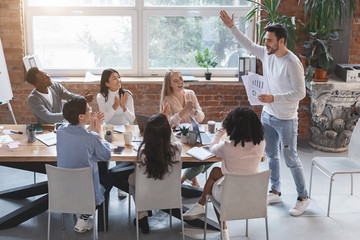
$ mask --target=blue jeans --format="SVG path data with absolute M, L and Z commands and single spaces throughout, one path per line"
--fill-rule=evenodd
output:
M 264 127 L 264 136 L 266 143 L 265 154 L 269 161 L 269 168 L 272 170 L 270 180 L 271 189 L 280 193 L 280 148 L 281 150 L 286 164 L 290 169 L 296 185 L 298 196 L 304 197 L 308 196 L 307 190 L 305 184 L 305 179 L 303 167 L 297 152 L 297 141 L 298 117 L 290 120 L 281 120 L 263 111 L 261 117 L 261 121 Z M 281 144 L 279 149 L 279 143 Z

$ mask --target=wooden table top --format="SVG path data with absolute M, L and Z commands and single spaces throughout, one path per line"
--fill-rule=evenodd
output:
M 10 137 L 16 142 L 20 143 L 19 147 L 11 149 L 4 143 L 0 148 L 0 162 L 52 162 L 56 161 L 56 146 L 47 146 L 38 140 L 32 143 L 27 143 L 26 125 L 0 125 L 4 127 L 2 130 L 9 129 L 23 132 L 23 134 L 9 134 Z M 124 144 L 124 139 L 122 133 L 114 133 L 112 144 L 119 146 L 125 146 L 124 151 L 120 154 L 114 154 L 113 152 L 110 161 L 136 161 L 137 151 L 134 151 L 132 146 Z M 192 157 L 185 153 L 194 146 L 192 145 L 182 143 L 183 147 L 181 157 L 183 162 L 199 162 L 199 160 Z M 126 125 L 126 131 L 131 131 L 136 136 L 140 136 L 139 130 L 137 125 Z M 42 125 L 44 130 L 43 134 L 49 132 L 54 129 L 53 125 Z M 216 157 L 206 160 L 206 162 L 214 162 L 221 161 L 221 158 Z M 4 135 L 2 131 L 0 135 Z

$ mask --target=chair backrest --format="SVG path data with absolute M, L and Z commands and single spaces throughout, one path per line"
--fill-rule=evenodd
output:
M 234 220 L 267 217 L 267 196 L 269 180 L 271 170 L 248 175 L 226 173 L 222 193 L 222 198 L 220 210 L 220 220 Z
M 139 164 L 136 166 L 135 187 L 135 199 L 136 207 L 137 211 L 140 211 L 156 209 L 160 209 L 181 208 L 182 204 L 181 191 L 181 176 L 182 162 L 172 163 L 172 170 L 170 166 L 169 173 L 161 180 L 155 180 L 146 176 L 148 175 L 143 173 L 146 171 L 144 165 L 142 168 Z
M 73 169 L 61 168 L 46 164 L 46 171 L 48 179 L 49 205 L 48 210 L 50 212 L 94 214 L 96 210 L 95 199 L 94 186 L 92 172 L 90 167 Z
M 348 157 L 354 160 L 359 161 L 360 161 L 360 121 L 359 119 L 354 129 L 350 140 L 348 153 Z

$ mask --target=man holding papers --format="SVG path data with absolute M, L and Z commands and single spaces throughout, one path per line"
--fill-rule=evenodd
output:
M 230 17 L 223 9 L 220 13 L 220 17 L 235 37 L 244 48 L 253 53 L 262 61 L 264 77 L 268 83 L 268 94 L 262 94 L 258 96 L 260 102 L 265 103 L 263 109 L 261 120 L 264 127 L 266 146 L 265 152 L 269 160 L 269 167 L 272 171 L 270 180 L 271 190 L 268 196 L 268 203 L 277 203 L 282 201 L 280 189 L 280 156 L 279 143 L 281 143 L 281 149 L 286 163 L 292 173 L 298 195 L 297 201 L 295 206 L 288 211 L 293 216 L 301 215 L 309 204 L 308 193 L 305 185 L 304 172 L 302 164 L 297 153 L 297 138 L 298 122 L 297 111 L 299 101 L 306 96 L 304 77 L 304 71 L 300 61 L 286 46 L 287 31 L 282 25 L 278 24 L 269 25 L 265 29 L 265 46 L 258 45 L 244 35 L 239 30 L 234 24 L 234 14 Z

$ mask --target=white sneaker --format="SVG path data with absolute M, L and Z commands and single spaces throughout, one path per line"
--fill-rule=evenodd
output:
M 222 238 L 219 239 L 221 240 L 230 240 L 229 236 L 228 229 L 223 229 L 222 232 Z
M 186 220 L 191 220 L 199 218 L 205 216 L 205 206 L 198 204 L 200 203 L 195 203 L 183 216 L 183 219 Z
M 305 210 L 308 206 L 310 204 L 310 200 L 308 198 L 306 199 L 299 200 L 299 198 L 298 198 L 295 206 L 293 207 L 289 210 L 289 214 L 293 216 L 299 216 L 303 214 Z
M 118 190 L 118 197 L 121 199 L 123 199 L 127 197 L 127 193 L 119 189 Z
M 75 231 L 81 233 L 83 233 L 87 231 L 88 230 L 92 230 L 93 228 L 93 219 L 89 218 L 88 220 L 83 220 L 85 219 L 78 218 L 77 222 L 74 228 Z
M 267 195 L 267 204 L 273 204 L 282 202 L 282 199 L 280 195 L 275 194 L 271 192 Z

